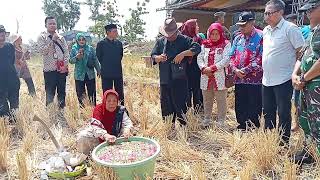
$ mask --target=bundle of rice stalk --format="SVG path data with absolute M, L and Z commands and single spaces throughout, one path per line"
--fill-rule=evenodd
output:
M 186 128 L 187 127 L 182 127 L 178 126 L 176 129 L 178 130 L 176 130 L 177 132 L 177 136 L 176 134 L 178 142 L 182 144 L 189 145 L 188 138 L 188 132 Z
M 254 179 L 254 174 L 256 171 L 256 167 L 255 165 L 251 163 L 247 163 L 245 167 L 239 172 L 239 176 L 241 180 L 250 180 Z
M 165 120 L 160 119 L 162 118 L 156 119 L 153 120 L 155 121 L 154 123 L 151 127 L 150 125 L 149 128 L 145 131 L 143 131 L 141 132 L 143 136 L 151 137 L 155 137 L 157 139 L 165 139 L 169 136 L 168 135 L 172 129 L 172 122 L 168 119 L 170 119 L 173 117 L 171 116 L 168 117 L 167 116 Z
M 295 180 L 299 177 L 297 175 L 298 173 L 298 165 L 293 161 L 287 158 L 284 161 L 283 166 L 284 164 L 284 174 L 283 179 L 290 180 Z
M 278 161 L 280 160 L 279 153 L 279 152 L 284 148 L 279 146 L 281 139 L 278 130 L 265 130 L 261 128 L 252 133 L 251 144 L 252 144 L 251 151 L 246 151 L 245 157 L 251 162 L 259 169 L 264 173 L 272 169 L 273 165 L 281 163 Z
M 156 169 L 157 179 L 180 179 L 184 177 L 185 175 L 185 173 L 182 168 L 181 162 L 166 162 L 166 164 L 160 164 L 156 166 Z
M 200 118 L 198 113 L 200 112 L 196 112 L 199 110 L 190 109 L 189 110 L 186 115 L 187 119 L 188 123 L 187 121 L 187 126 L 188 130 L 192 132 L 196 132 L 200 130 L 201 129 L 201 125 L 199 121 Z
M 183 161 L 183 160 L 187 161 L 198 160 L 202 160 L 204 159 L 204 155 L 192 149 L 191 148 L 190 146 L 176 142 L 166 139 L 162 139 L 164 140 L 160 140 L 161 149 L 161 153 L 165 159 L 172 162 L 177 161 Z
M 204 163 L 202 162 L 196 162 L 191 168 L 192 172 L 191 170 L 191 179 L 194 180 L 204 180 L 208 179 L 206 177 Z
M 230 154 L 233 156 L 239 157 L 241 158 L 251 153 L 252 148 L 253 144 L 252 144 L 253 142 L 254 134 L 250 133 L 251 132 L 245 133 L 245 134 L 239 131 L 234 131 L 236 132 L 230 133 L 226 132 L 226 133 L 222 138 L 226 145 L 227 144 L 230 148 Z
M 35 144 L 37 141 L 38 134 L 34 131 L 30 129 L 26 132 L 24 138 L 23 136 L 22 145 L 23 152 L 27 153 L 31 153 L 34 148 Z
M 99 178 L 97 179 L 106 180 L 119 180 L 119 178 L 113 170 L 112 168 L 105 167 L 98 165 L 95 163 L 91 161 L 90 164 L 91 164 L 94 171 L 94 174 Z
M 17 121 L 16 126 L 17 132 L 18 130 L 18 135 L 22 137 L 31 129 L 31 122 L 30 124 L 33 114 L 29 112 L 32 112 L 32 109 L 31 111 L 29 106 L 28 108 L 26 105 L 27 104 L 20 106 L 20 108 L 14 112 L 14 115 Z
M 22 180 L 28 180 L 29 178 L 29 172 L 27 166 L 27 161 L 26 156 L 24 152 L 20 152 L 16 154 L 17 162 L 18 171 L 19 179 Z
M 5 124 L 5 120 L 2 118 L 0 118 L 0 152 L 0 173 L 6 171 L 8 166 L 8 156 L 9 144 L 9 140 L 10 136 L 6 125 Z

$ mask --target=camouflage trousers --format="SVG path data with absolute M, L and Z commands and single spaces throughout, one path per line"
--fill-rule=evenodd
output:
M 315 142 L 317 146 L 318 152 L 320 155 L 320 87 L 310 88 L 307 87 L 301 91 L 300 100 L 300 105 L 298 109 L 299 117 L 299 121 L 300 125 L 304 132 L 306 136 L 306 138 L 311 137 L 314 142 Z

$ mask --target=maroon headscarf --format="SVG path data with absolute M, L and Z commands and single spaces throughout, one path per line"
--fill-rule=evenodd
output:
M 212 48 L 216 47 L 220 46 L 218 47 L 223 47 L 223 49 L 228 42 L 225 37 L 224 35 L 224 31 L 222 25 L 219 23 L 214 23 L 210 25 L 207 31 L 207 38 L 208 39 L 204 40 L 203 44 L 204 44 L 206 48 Z M 213 42 L 210 38 L 211 33 L 212 35 L 213 30 L 218 30 L 219 34 L 220 34 L 220 38 L 217 42 Z
M 202 40 L 198 35 L 196 31 L 197 25 L 197 19 L 190 19 L 188 20 L 183 24 L 181 28 L 181 32 L 182 34 L 191 38 L 196 42 L 199 42 L 197 43 L 201 44 L 201 40 Z

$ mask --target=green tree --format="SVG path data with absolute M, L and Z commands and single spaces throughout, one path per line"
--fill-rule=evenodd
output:
M 71 30 L 73 29 L 80 18 L 80 4 L 77 2 L 73 0 L 43 0 L 43 5 L 42 9 L 43 9 L 46 16 L 53 16 L 56 18 L 57 22 L 57 29 L 59 30 L 66 31 Z
M 130 7 L 129 11 L 131 12 L 131 18 L 127 20 L 126 21 L 124 27 L 124 33 L 125 31 L 124 39 L 129 43 L 142 41 L 145 37 L 145 30 L 144 26 L 146 23 L 142 18 L 142 16 L 149 13 L 146 8 L 146 4 L 150 2 L 150 0 L 144 0 L 144 2 L 137 2 L 137 5 L 135 9 L 131 9 Z
M 97 3 L 98 0 L 93 0 L 96 2 L 92 4 L 96 4 L 96 7 L 91 7 L 93 8 L 91 9 L 96 11 L 91 11 L 92 15 L 91 16 L 95 22 L 95 25 L 90 27 L 89 30 L 90 31 L 94 34 L 98 36 L 99 38 L 104 36 L 105 32 L 104 25 L 112 23 L 119 24 L 119 22 L 118 18 L 123 17 L 122 15 L 118 14 L 117 0 L 110 0 L 105 3 L 101 4 L 101 5 Z M 102 11 L 101 15 L 99 10 L 102 5 L 103 9 L 103 13 Z M 100 5 L 99 7 L 97 6 Z
M 100 16 L 101 18 L 101 14 L 100 12 L 102 5 L 103 7 L 105 3 L 104 0 L 86 0 L 85 5 L 89 6 L 89 7 L 91 14 L 89 18 L 90 19 L 96 22 L 99 18 Z

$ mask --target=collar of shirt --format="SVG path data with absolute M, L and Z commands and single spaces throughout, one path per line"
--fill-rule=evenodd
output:
M 280 29 L 283 25 L 285 21 L 284 17 L 283 19 L 282 17 L 281 19 L 277 25 L 273 28 L 269 25 L 267 26 L 267 30 L 270 31 L 277 29 L 277 28 Z
M 253 29 L 250 35 L 246 35 L 242 33 L 241 34 L 242 38 L 246 39 L 247 40 L 248 40 L 254 36 L 256 32 L 256 28 L 253 28 Z

